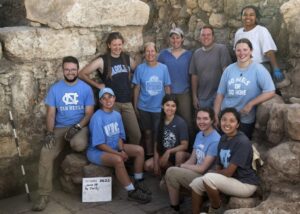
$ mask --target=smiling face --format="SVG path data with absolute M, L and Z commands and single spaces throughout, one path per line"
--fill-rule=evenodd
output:
M 214 36 L 212 30 L 209 28 L 203 28 L 200 33 L 200 41 L 205 48 L 211 47 L 214 42 Z
M 168 117 L 173 117 L 175 115 L 177 107 L 175 102 L 173 101 L 168 101 L 164 103 L 163 106 L 163 110 L 167 118 Z
M 256 22 L 257 18 L 255 10 L 252 8 L 245 8 L 242 13 L 242 19 L 243 25 L 246 30 L 250 30 L 256 26 Z
M 209 113 L 204 111 L 201 111 L 201 110 L 197 113 L 196 122 L 197 126 L 200 130 L 200 131 L 204 132 L 204 133 L 209 131 L 214 128 L 212 127 L 213 121 L 211 117 L 210 119 Z
M 155 63 L 156 61 L 156 57 L 157 53 L 154 45 L 150 44 L 146 46 L 145 49 L 145 59 L 147 63 Z
M 105 112 L 109 112 L 113 110 L 113 108 L 115 101 L 115 96 L 112 95 L 108 93 L 106 93 L 100 98 L 100 102 L 102 105 L 102 110 L 107 111 Z
M 70 62 L 65 62 L 63 65 L 63 72 L 64 78 L 66 82 L 72 83 L 76 81 L 78 76 L 78 68 L 77 64 Z
M 240 63 L 244 63 L 250 60 L 252 55 L 252 51 L 248 44 L 246 43 L 238 43 L 235 48 L 235 52 L 237 59 L 238 62 Z
M 231 137 L 236 135 L 238 131 L 239 124 L 237 119 L 233 113 L 231 112 L 226 112 L 222 117 L 220 122 L 221 124 L 221 128 L 224 133 L 228 136 Z
M 123 41 L 120 39 L 113 39 L 108 46 L 110 50 L 112 56 L 115 57 L 119 57 L 123 49 Z
M 183 43 L 184 39 L 183 37 L 177 34 L 173 33 L 169 38 L 170 44 L 172 47 L 172 48 L 177 49 L 181 48 Z

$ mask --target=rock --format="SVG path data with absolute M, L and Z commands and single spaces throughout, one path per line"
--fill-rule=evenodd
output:
M 187 8 L 192 9 L 196 8 L 198 4 L 197 1 L 198 0 L 185 0 L 185 1 Z
M 1 59 L 3 54 L 2 51 L 2 44 L 0 42 L 0 59 Z
M 226 207 L 226 209 L 232 209 L 247 208 L 251 208 L 255 207 L 260 203 L 260 199 L 257 197 L 242 198 L 236 197 L 231 196 L 228 203 Z
M 66 156 L 61 165 L 61 167 L 64 173 L 68 175 L 83 175 L 83 167 L 87 165 L 88 165 L 88 161 L 85 155 L 73 153 Z
M 300 98 L 295 97 L 292 97 L 288 100 L 292 103 L 295 104 L 299 103 L 297 104 L 300 104 Z
M 221 28 L 225 26 L 227 22 L 227 20 L 225 16 L 223 15 L 225 14 L 217 13 L 212 13 L 209 19 L 209 24 L 213 26 L 215 28 Z
M 63 176 L 60 176 L 59 180 L 62 188 L 63 190 L 64 191 L 71 194 L 77 194 L 75 195 L 81 194 L 82 190 L 82 186 L 81 184 L 77 184 L 73 183 L 72 178 L 70 176 L 66 176 L 67 175 Z
M 219 12 L 223 10 L 223 1 L 215 0 L 198 0 L 198 4 L 200 8 L 204 11 L 209 12 Z
M 65 29 L 60 31 L 47 28 L 19 27 L 9 27 L 5 28 L 0 28 L 0 39 L 3 40 L 5 49 L 4 50 L 7 56 L 10 60 L 23 61 L 35 61 L 39 60 L 60 59 L 65 56 L 70 55 L 77 57 L 84 56 L 93 55 L 96 51 L 96 38 L 93 33 L 81 34 L 77 30 Z
M 293 105 L 289 105 L 284 116 L 285 130 L 287 134 L 291 139 L 300 141 L 300 104 L 291 104 Z
M 103 166 L 99 166 L 94 164 L 89 164 L 83 168 L 84 176 L 85 177 L 101 177 L 112 176 L 113 170 L 114 172 L 113 168 Z
M 27 19 L 44 24 L 56 29 L 60 29 L 70 27 L 98 27 L 103 25 L 114 26 L 141 25 L 147 24 L 149 15 L 149 6 L 144 2 L 137 0 L 124 1 L 120 0 L 112 0 L 108 1 L 104 0 L 87 0 L 83 1 L 79 0 L 65 1 L 57 3 L 57 0 L 26 0 L 25 4 L 27 15 Z
M 285 131 L 284 130 L 284 120 L 282 120 L 283 116 L 284 116 L 284 112 L 288 105 L 284 104 L 279 104 L 275 103 L 270 110 L 270 114 L 269 119 L 267 123 L 267 127 L 266 134 L 268 141 L 276 145 L 280 143 L 284 136 Z

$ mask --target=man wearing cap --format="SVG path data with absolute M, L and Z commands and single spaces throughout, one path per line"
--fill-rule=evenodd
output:
M 190 61 L 192 56 L 192 52 L 183 48 L 184 36 L 183 31 L 179 28 L 172 28 L 169 33 L 169 42 L 171 47 L 161 51 L 158 57 L 158 61 L 166 65 L 167 65 L 171 81 L 171 93 L 175 95 L 178 102 L 177 113 L 188 123 L 190 139 L 193 139 L 193 133 L 192 110 L 192 103 L 190 91 L 190 78 L 189 69 Z
M 103 88 L 99 93 L 99 99 L 101 106 L 101 108 L 95 112 L 91 119 L 89 126 L 90 132 L 90 141 L 87 153 L 88 160 L 94 164 L 112 167 L 115 169 L 115 174 L 117 178 L 124 187 L 128 193 L 128 200 L 132 200 L 141 203 L 147 203 L 151 201 L 151 192 L 145 185 L 143 181 L 144 151 L 141 146 L 132 144 L 124 144 L 125 134 L 123 123 L 119 112 L 113 110 L 115 99 L 115 95 L 111 88 Z M 133 184 L 130 179 L 124 164 L 128 159 L 128 157 L 134 157 L 134 175 L 135 183 Z
M 54 161 L 63 149 L 65 145 L 69 144 L 72 149 L 78 152 L 82 152 L 86 149 L 88 142 L 88 136 L 89 132 L 87 127 L 86 127 L 94 111 L 94 96 L 91 87 L 84 82 L 78 79 L 79 61 L 74 57 L 68 56 L 63 58 L 62 66 L 64 78 L 51 86 L 46 97 L 45 101 L 47 109 L 46 118 L 46 126 L 47 132 L 44 141 L 40 156 L 39 167 L 38 187 L 39 197 L 32 207 L 32 211 L 41 211 L 45 209 L 49 200 L 49 196 L 52 190 L 53 169 Z
M 200 36 L 199 39 L 203 46 L 195 51 L 192 57 L 190 66 L 189 71 L 192 76 L 191 80 L 192 88 L 192 93 L 193 105 L 195 109 L 202 107 L 213 107 L 214 99 L 215 99 L 217 90 L 223 70 L 232 62 L 229 52 L 226 46 L 222 44 L 215 43 L 214 38 L 214 31 L 211 26 L 207 25 L 202 28 L 200 32 Z

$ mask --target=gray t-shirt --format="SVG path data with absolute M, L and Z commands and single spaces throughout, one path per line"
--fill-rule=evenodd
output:
M 224 68 L 226 68 L 232 61 L 228 50 L 226 46 L 222 44 L 214 44 L 211 50 L 205 51 L 201 48 L 197 49 L 194 53 L 192 57 L 190 66 L 189 71 L 190 74 L 198 76 L 198 99 L 208 99 L 215 95 L 217 90 L 222 73 Z

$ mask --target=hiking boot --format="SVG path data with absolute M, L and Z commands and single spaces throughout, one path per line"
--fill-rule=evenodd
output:
M 148 195 L 152 195 L 152 193 L 150 189 L 148 188 L 143 179 L 141 180 L 135 181 L 135 185 L 134 183 L 135 188 L 139 189 L 144 193 Z
M 43 195 L 41 196 L 39 196 L 38 200 L 35 202 L 32 208 L 32 211 L 41 211 L 45 209 L 47 205 L 47 204 L 49 201 L 49 196 Z
M 137 189 L 128 192 L 128 200 L 133 201 L 135 201 L 139 203 L 143 204 L 147 203 L 151 201 L 151 196 L 144 193 L 140 189 L 136 188 Z

